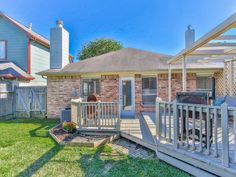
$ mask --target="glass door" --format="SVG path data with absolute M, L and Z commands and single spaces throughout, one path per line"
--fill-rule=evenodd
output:
M 134 79 L 132 78 L 120 78 L 120 103 L 121 113 L 121 117 L 125 118 L 134 117 L 134 111 L 135 113 L 134 107 L 135 109 L 134 102 Z

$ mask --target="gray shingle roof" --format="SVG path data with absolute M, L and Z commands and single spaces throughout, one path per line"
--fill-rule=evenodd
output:
M 57 74 L 55 73 L 62 74 L 71 73 L 75 74 L 80 73 L 85 73 L 108 72 L 119 72 L 142 71 L 154 71 L 160 69 L 166 68 L 167 66 L 166 64 L 167 60 L 171 58 L 173 56 L 163 54 L 159 54 L 145 51 L 131 48 L 125 48 L 120 50 L 94 57 L 73 63 L 69 64 L 62 69 L 51 69 L 38 73 L 43 75 L 52 74 Z
M 50 69 L 37 74 L 44 75 L 53 75 L 60 74 L 58 75 L 69 74 L 75 74 L 92 73 L 96 73 L 127 72 L 143 72 L 148 71 L 146 72 L 157 71 L 164 71 L 168 69 L 168 65 L 167 62 L 172 56 L 164 54 L 160 54 L 141 50 L 132 48 L 125 48 L 120 50 L 94 57 L 66 65 L 63 69 Z M 215 63 L 197 63 L 194 59 L 193 62 L 187 63 L 187 68 L 192 69 L 222 69 L 223 65 Z M 180 63 L 171 66 L 174 69 L 181 69 L 182 65 Z

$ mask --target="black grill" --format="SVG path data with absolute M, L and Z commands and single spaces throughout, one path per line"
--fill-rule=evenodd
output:
M 201 92 L 195 91 L 197 92 L 177 92 L 176 96 L 177 102 L 181 103 L 198 104 L 202 104 L 207 105 L 211 102 L 209 101 L 210 99 L 210 92 Z

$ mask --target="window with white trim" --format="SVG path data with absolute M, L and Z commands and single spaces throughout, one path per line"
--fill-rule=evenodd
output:
M 197 76 L 197 90 L 206 91 L 211 91 L 212 89 L 212 78 L 208 76 Z
M 157 86 L 156 77 L 143 77 L 142 80 L 142 104 L 145 105 L 155 105 L 155 101 L 157 96 Z
M 84 97 L 86 97 L 93 94 L 99 95 L 100 93 L 100 79 L 83 79 L 82 84 L 82 93 Z
M 6 60 L 6 41 L 4 40 L 0 40 L 0 60 Z

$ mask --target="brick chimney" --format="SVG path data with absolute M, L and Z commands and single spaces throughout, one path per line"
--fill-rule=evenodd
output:
M 62 68 L 69 63 L 69 35 L 68 31 L 65 30 L 63 26 L 63 21 L 59 20 L 57 22 L 56 20 L 57 26 L 58 27 L 52 28 L 50 30 L 50 69 L 60 69 Z

